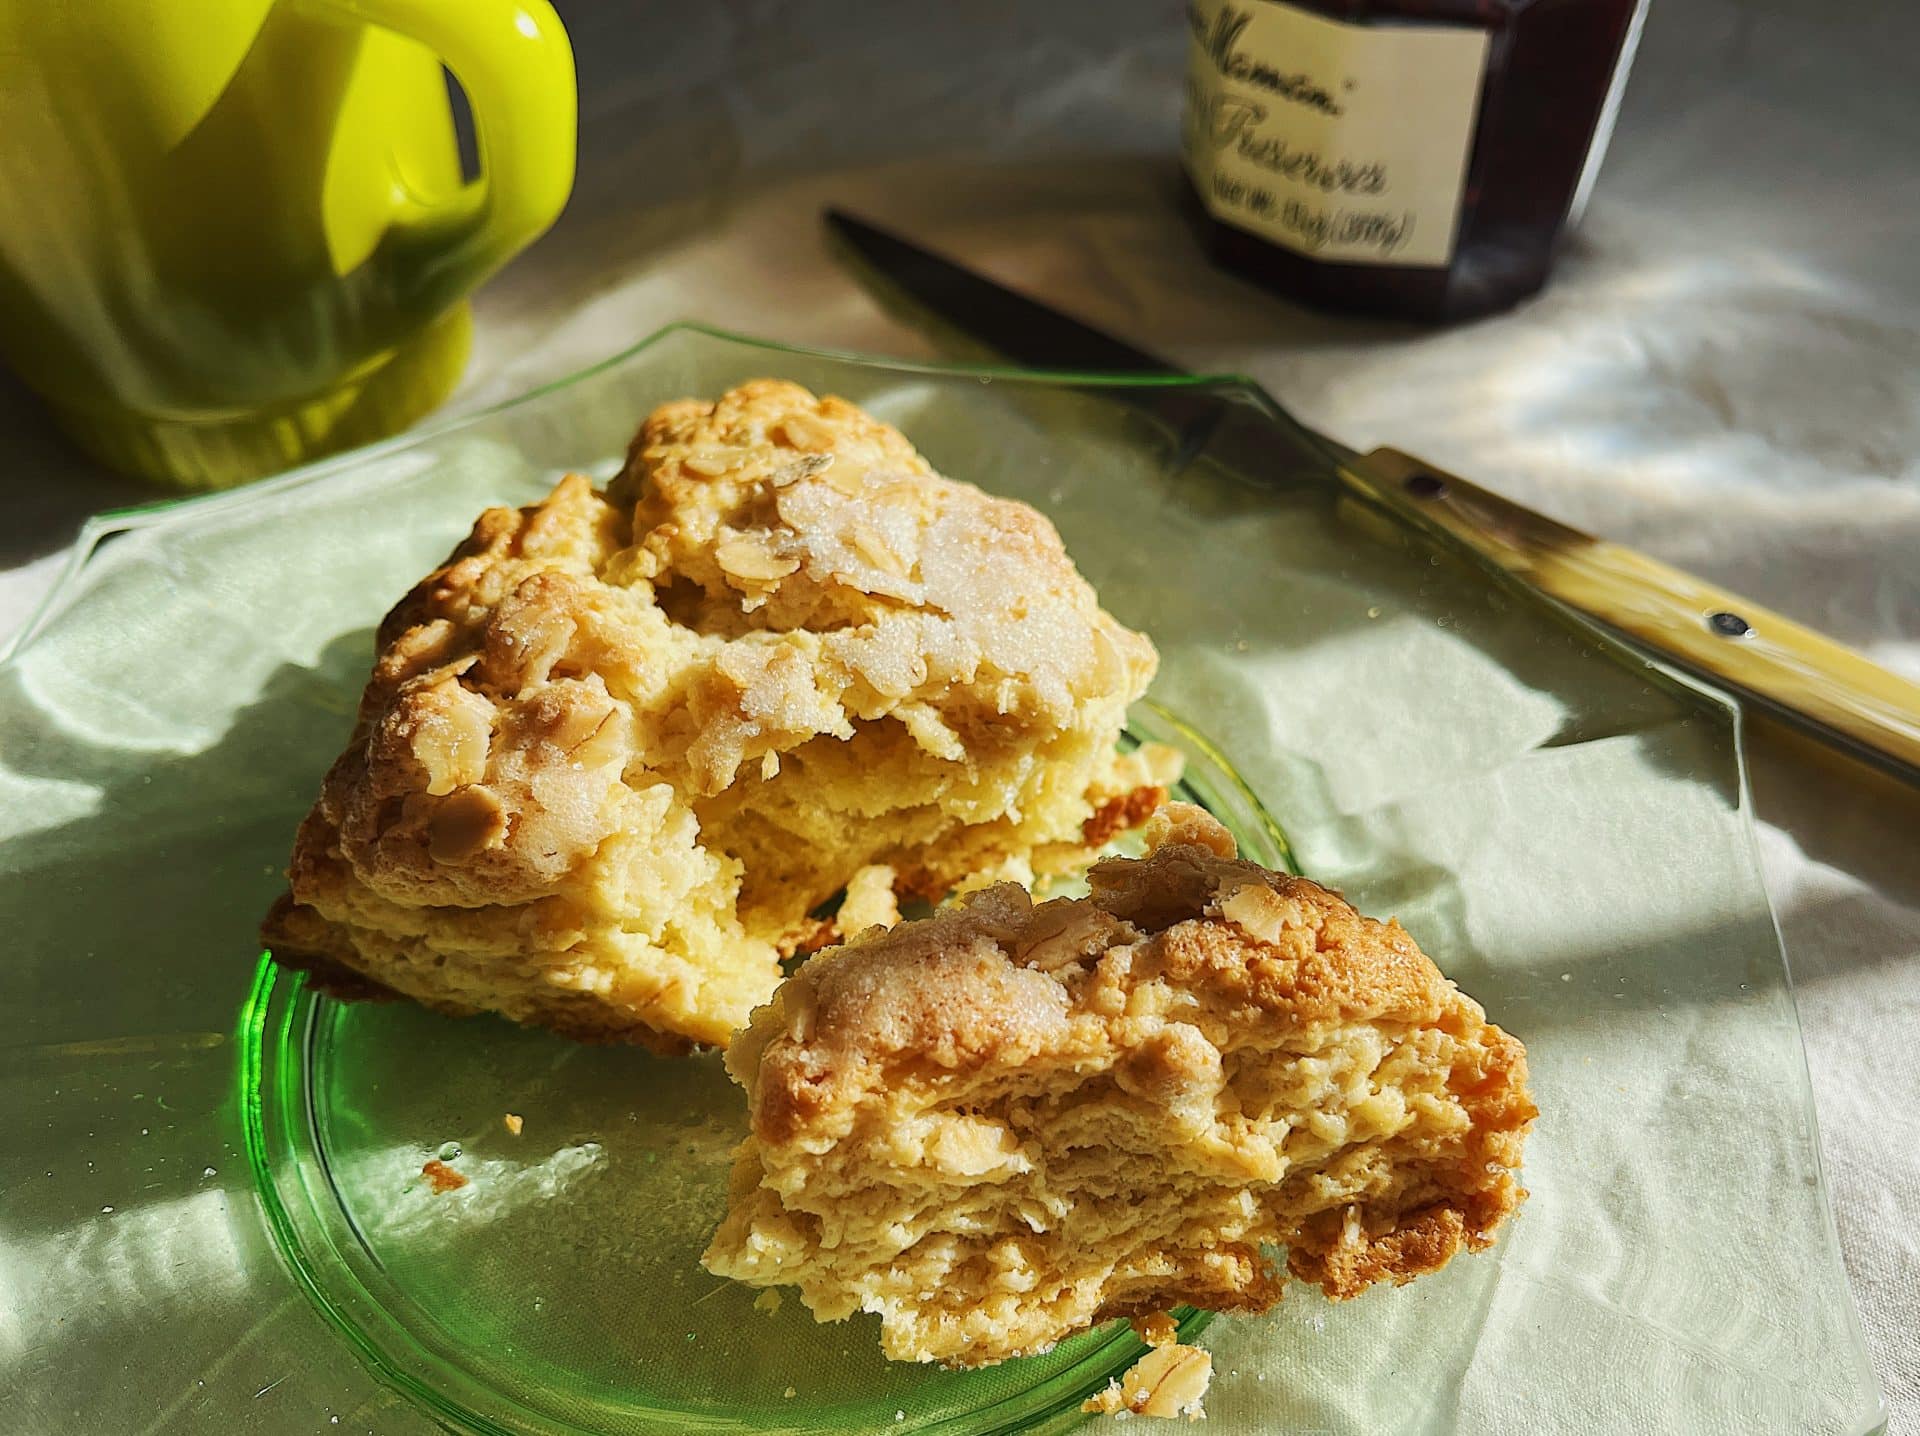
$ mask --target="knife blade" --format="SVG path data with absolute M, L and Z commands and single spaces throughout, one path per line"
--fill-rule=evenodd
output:
M 1920 786 L 1920 687 L 1826 636 L 1642 553 L 1566 526 L 1401 451 L 1385 448 L 1363 453 L 1297 424 L 1327 454 L 1341 483 L 1427 532 L 1440 531 L 1523 582 L 1599 624 L 1631 648 L 1647 653 L 1846 754 Z M 1182 367 L 1068 316 L 851 214 L 830 208 L 825 217 L 829 232 L 889 287 L 971 338 L 1024 367 L 1117 375 L 1183 375 Z M 1222 407 L 1194 396 L 1148 388 L 1110 391 L 1119 401 L 1145 404 L 1176 429 L 1179 450 L 1197 453 L 1211 438 Z

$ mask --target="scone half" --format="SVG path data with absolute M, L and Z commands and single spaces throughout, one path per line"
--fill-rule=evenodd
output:
M 1090 897 L 1037 904 L 1018 885 L 998 885 L 931 919 L 868 934 L 811 958 L 728 1047 L 727 1067 L 748 1094 L 751 1134 L 738 1151 L 729 1211 L 703 1259 L 710 1271 L 756 1285 L 793 1284 L 819 1320 L 878 1312 L 887 1356 L 975 1366 L 1035 1352 L 1102 1320 L 1183 1305 L 1255 1312 L 1275 1303 L 1289 1273 L 1339 1299 L 1440 1268 L 1459 1251 L 1482 1249 L 1524 1196 L 1517 1177 L 1524 1135 L 1534 1117 L 1522 1047 L 1449 982 L 1397 924 L 1371 920 L 1319 885 L 1236 859 L 1229 833 L 1200 809 L 1174 804 L 1148 826 L 1153 846 L 1144 859 L 1109 858 L 1092 869 Z
M 1083 864 L 1106 833 L 1170 781 L 1167 749 L 1121 756 L 1115 742 L 1156 667 L 1152 644 L 1105 613 L 1049 522 L 1033 509 L 938 475 L 898 431 L 842 400 L 762 379 L 718 398 L 664 404 L 644 422 L 622 474 L 604 491 L 570 475 L 539 505 L 483 513 L 468 539 L 385 618 L 356 727 L 295 840 L 287 892 L 263 928 L 274 956 L 348 992 L 392 991 L 454 1015 L 488 1011 L 581 1038 L 640 1042 L 668 1050 L 724 1042 L 781 980 L 780 959 L 834 934 L 817 911 L 844 889 L 862 918 L 889 916 L 893 894 L 938 897 L 963 884 Z

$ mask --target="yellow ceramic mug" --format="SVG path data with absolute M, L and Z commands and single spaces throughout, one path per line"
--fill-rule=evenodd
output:
M 0 0 L 0 353 L 80 444 L 114 467 L 194 487 L 231 483 L 397 430 L 442 400 L 458 381 L 470 340 L 469 292 L 554 220 L 572 188 L 576 109 L 572 57 L 563 28 L 545 0 Z M 462 84 L 474 113 L 481 174 L 463 184 L 442 62 Z

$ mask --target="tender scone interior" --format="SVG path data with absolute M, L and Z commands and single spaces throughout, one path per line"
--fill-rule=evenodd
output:
M 1038 904 L 1012 883 L 974 894 L 960 907 L 813 956 L 729 1046 L 727 1066 L 749 1095 L 752 1134 L 739 1150 L 729 1211 L 703 1260 L 711 1271 L 757 1285 L 795 1284 L 819 1320 L 878 1312 L 887 1356 L 970 1366 L 1037 1352 L 1099 1320 L 1184 1305 L 1258 1311 L 1278 1300 L 1285 1280 L 1260 1249 L 1283 1248 L 1287 1270 L 1336 1298 L 1440 1268 L 1461 1248 L 1481 1249 L 1523 1196 L 1516 1177 L 1525 1130 L 1537 1112 L 1526 1091 L 1524 1049 L 1442 976 L 1398 924 L 1372 921 L 1320 886 L 1236 859 L 1228 832 L 1200 809 L 1174 804 L 1153 820 L 1145 859 L 1105 859 L 1091 870 L 1091 897 Z
M 486 511 L 462 546 L 386 617 L 355 732 L 297 837 L 287 894 L 264 928 L 275 955 L 345 987 L 361 981 L 457 1014 L 486 1009 L 582 1037 L 645 1041 L 667 1049 L 724 1041 L 780 981 L 780 956 L 828 935 L 813 910 L 850 884 L 849 911 L 861 922 L 893 918 L 895 892 L 937 897 L 959 884 L 1073 866 L 1173 776 L 1167 749 L 1115 750 L 1127 705 L 1144 692 L 1157 662 L 1150 642 L 1104 613 L 1048 522 L 1031 508 L 938 476 L 900 433 L 848 403 L 781 382 L 757 380 L 712 401 L 667 403 L 645 420 L 624 470 L 604 493 L 570 475 L 538 506 Z

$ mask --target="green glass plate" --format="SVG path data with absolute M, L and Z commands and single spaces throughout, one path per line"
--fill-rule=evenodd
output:
M 1154 636 L 1164 664 L 1134 728 L 1188 749 L 1191 789 L 1268 862 L 1293 862 L 1376 913 L 1397 913 L 1446 970 L 1528 1043 L 1542 1118 L 1528 1149 L 1529 1203 L 1496 1248 L 1413 1285 L 1336 1306 L 1298 1289 L 1268 1318 L 1188 1319 L 1216 1360 L 1212 1430 L 1284 1433 L 1870 1433 L 1883 1421 L 1837 1255 L 1789 982 L 1754 856 L 1732 707 L 1613 647 L 1562 611 L 1344 492 L 1319 446 L 1236 380 L 1119 381 L 912 366 L 785 349 L 681 326 L 594 370 L 509 406 L 242 490 L 106 518 L 89 527 L 56 591 L 0 669 L 0 1131 L 0 1377 L 10 1428 L 30 1432 L 561 1432 L 1098 1429 L 1076 1407 L 1140 1350 L 1124 1327 L 1087 1334 L 1045 1357 L 966 1374 L 881 1363 L 870 1321 L 818 1327 L 791 1295 L 777 1308 L 698 1269 L 743 1111 L 712 1056 L 673 1062 L 399 1006 L 339 1006 L 259 964 L 253 926 L 277 889 L 292 830 L 349 727 L 380 613 L 494 501 L 528 502 L 568 467 L 606 475 L 651 404 L 771 373 L 850 397 L 899 424 L 943 471 L 1042 507 L 1116 616 Z M 454 1145 L 469 1187 L 434 1196 L 419 1168 Z

